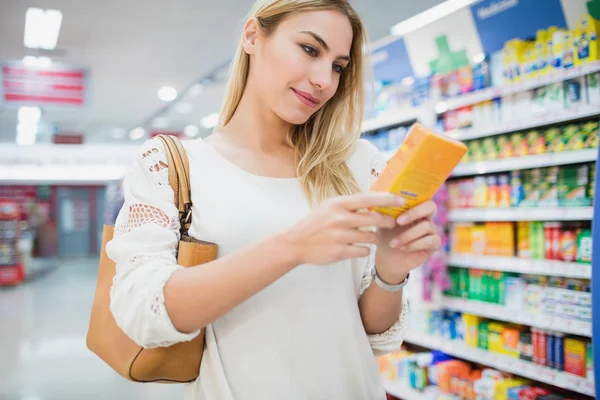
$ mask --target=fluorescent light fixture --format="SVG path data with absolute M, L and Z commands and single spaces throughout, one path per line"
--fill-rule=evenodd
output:
M 44 56 L 40 57 L 30 56 L 25 56 L 22 61 L 25 66 L 30 67 L 46 68 L 51 66 L 52 64 L 52 59 L 48 57 Z
M 473 62 L 476 64 L 478 64 L 484 61 L 485 59 L 485 53 L 482 52 L 477 54 L 473 57 Z
M 177 96 L 177 91 L 172 87 L 168 86 L 164 86 L 159 89 L 158 94 L 159 99 L 163 101 L 168 102 L 175 100 Z
M 199 130 L 198 126 L 194 125 L 188 125 L 184 127 L 184 132 L 185 136 L 190 137 L 194 137 L 198 135 L 199 131 Z
M 57 44 L 63 17 L 62 12 L 58 10 L 45 10 L 38 8 L 29 8 L 26 13 L 24 40 L 24 45 L 29 48 L 51 50 L 55 49 Z
M 202 118 L 201 122 L 201 126 L 206 129 L 210 129 L 214 128 L 217 124 L 219 119 L 219 114 L 217 113 L 212 113 Z
M 41 117 L 41 109 L 37 107 L 20 107 L 18 111 L 18 122 L 25 123 L 36 124 L 40 121 Z
M 402 79 L 401 83 L 406 86 L 412 86 L 414 84 L 415 80 L 413 77 L 406 77 Z
M 36 140 L 36 136 L 38 128 L 37 122 L 19 122 L 17 126 L 17 132 L 16 141 L 18 145 L 31 145 L 35 144 Z
M 391 34 L 395 36 L 403 36 L 409 33 L 432 23 L 442 18 L 474 3 L 480 0 L 447 0 L 425 11 L 407 19 L 395 25 L 391 29 Z
M 138 127 L 130 131 L 129 136 L 130 139 L 133 140 L 137 140 L 145 136 L 145 131 L 142 127 Z

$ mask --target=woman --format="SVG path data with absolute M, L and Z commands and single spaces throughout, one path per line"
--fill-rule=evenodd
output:
M 440 246 L 431 218 L 436 208 L 430 201 L 405 213 L 398 219 L 365 210 L 370 207 L 401 205 L 404 201 L 392 195 L 365 193 L 385 163 L 380 153 L 366 141 L 359 140 L 363 101 L 363 50 L 365 35 L 359 18 L 346 0 L 259 0 L 247 20 L 233 65 L 219 125 L 210 137 L 184 143 L 190 160 L 193 207 L 192 237 L 219 244 L 219 259 L 187 270 L 175 264 L 179 225 L 165 166 L 164 150 L 157 140 L 149 140 L 125 180 L 125 204 L 117 220 L 116 235 L 106 250 L 118 267 L 111 294 L 111 309 L 120 328 L 143 347 L 167 346 L 194 338 L 202 327 L 206 327 L 206 344 L 199 379 L 186 387 L 186 399 L 232 400 L 237 399 L 384 399 L 385 395 L 374 355 L 396 350 L 401 345 L 406 313 L 401 290 L 412 270 L 421 264 Z

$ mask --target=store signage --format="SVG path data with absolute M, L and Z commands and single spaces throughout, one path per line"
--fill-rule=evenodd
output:
M 41 106 L 80 107 L 86 105 L 87 90 L 87 80 L 88 72 L 84 69 L 66 66 L 61 64 L 53 64 L 48 67 L 31 67 L 18 62 L 7 62 L 0 64 L 0 104 L 20 106 L 22 105 Z
M 56 144 L 83 144 L 84 142 L 84 135 L 79 133 L 58 133 L 60 134 L 55 134 L 53 137 L 53 143 Z
M 544 0 L 542 6 L 540 0 L 483 0 L 470 7 L 484 52 L 488 54 L 501 50 L 506 41 L 516 38 L 527 39 L 534 39 L 538 30 L 553 26 L 567 28 L 567 23 L 560 0 Z
M 404 78 L 414 76 L 413 68 L 412 68 L 405 44 L 403 39 L 400 38 L 373 51 L 371 58 L 373 65 L 375 79 L 379 81 L 384 81 L 399 82 Z

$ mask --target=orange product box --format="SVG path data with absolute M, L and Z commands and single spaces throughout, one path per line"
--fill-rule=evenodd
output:
M 448 177 L 467 151 L 467 147 L 462 142 L 440 135 L 416 122 L 411 128 L 401 146 L 388 163 L 372 186 L 370 191 L 380 191 L 393 193 L 406 198 L 406 203 L 403 207 L 383 208 L 375 208 L 376 211 L 396 217 L 403 212 L 432 198 L 435 193 Z

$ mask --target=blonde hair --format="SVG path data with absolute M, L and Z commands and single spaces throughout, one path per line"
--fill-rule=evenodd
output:
M 329 10 L 340 12 L 349 19 L 353 32 L 353 40 L 350 55 L 351 61 L 342 74 L 336 93 L 319 111 L 312 115 L 306 123 L 294 126 L 287 136 L 288 143 L 295 148 L 298 162 L 297 173 L 309 202 L 315 204 L 334 196 L 356 193 L 360 190 L 356 181 L 346 163 L 360 137 L 360 129 L 364 108 L 364 65 L 364 47 L 367 41 L 363 25 L 359 17 L 347 0 L 258 0 L 250 12 L 248 18 L 255 18 L 261 29 L 267 36 L 273 34 L 281 21 L 286 17 L 294 13 L 301 12 Z M 247 83 L 250 65 L 250 59 L 240 43 L 230 68 L 229 76 L 219 122 L 216 129 L 221 129 L 231 120 L 240 102 Z

